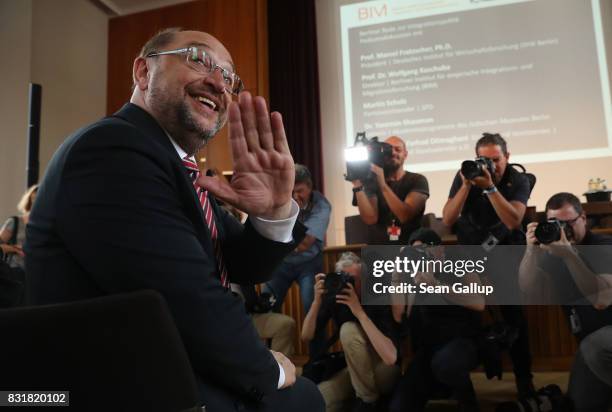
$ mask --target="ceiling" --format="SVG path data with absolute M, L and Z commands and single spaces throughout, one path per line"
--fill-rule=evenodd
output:
M 140 12 L 159 8 L 187 2 L 193 0 L 89 0 L 97 6 L 102 9 L 111 16 L 121 16 Z

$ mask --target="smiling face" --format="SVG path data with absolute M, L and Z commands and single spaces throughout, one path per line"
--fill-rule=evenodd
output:
M 408 154 L 404 143 L 402 139 L 396 136 L 392 136 L 384 141 L 392 146 L 392 151 L 391 158 L 387 161 L 385 165 L 385 169 L 392 171 L 396 170 L 402 167 L 406 159 Z
M 134 76 L 136 84 L 132 102 L 141 106 L 155 117 L 159 124 L 164 128 L 183 150 L 192 155 L 204 146 L 223 126 L 227 119 L 227 110 L 231 100 L 231 95 L 227 90 L 221 72 L 217 69 L 210 73 L 202 73 L 187 64 L 187 56 L 183 54 L 172 54 L 145 58 L 139 57 L 134 64 Z M 233 72 L 234 68 L 230 54 L 219 41 L 207 33 L 191 31 L 176 32 L 170 43 L 157 52 L 192 47 L 205 50 L 220 67 Z

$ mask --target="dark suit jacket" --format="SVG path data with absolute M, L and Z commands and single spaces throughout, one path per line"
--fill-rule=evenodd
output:
M 236 395 L 259 399 L 277 389 L 279 370 L 275 360 L 259 338 L 241 300 L 223 288 L 220 282 L 209 232 L 192 184 L 180 159 L 164 131 L 148 113 L 135 105 L 127 104 L 116 114 L 78 131 L 63 143 L 51 161 L 38 193 L 27 230 L 26 245 L 29 301 L 34 304 L 62 302 L 143 289 L 155 289 L 165 297 L 180 332 L 196 374 L 204 381 L 229 388 Z M 285 255 L 295 248 L 295 243 L 285 244 L 268 240 L 257 233 L 247 221 L 245 227 L 213 202 L 215 215 L 225 261 L 232 282 L 253 283 L 266 280 Z M 295 226 L 294 239 L 299 242 L 303 236 L 303 227 Z

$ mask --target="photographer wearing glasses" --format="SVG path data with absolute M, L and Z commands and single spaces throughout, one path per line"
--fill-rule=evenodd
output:
M 527 232 L 527 247 L 520 266 L 519 277 L 521 290 L 530 298 L 545 302 L 549 291 L 555 291 L 564 304 L 563 310 L 568 320 L 569 325 L 579 344 L 579 348 L 571 371 L 568 393 L 577 412 L 607 411 L 612 401 L 612 306 L 612 261 L 608 248 L 601 245 L 612 245 L 612 237 L 595 234 L 587 229 L 587 220 L 579 199 L 571 193 L 557 193 L 546 202 L 546 222 L 529 224 Z
M 463 162 L 462 169 L 457 172 L 450 190 L 449 198 L 443 209 L 443 222 L 456 230 L 459 245 L 482 245 L 486 251 L 498 244 L 524 244 L 524 236 L 521 231 L 523 219 L 531 190 L 531 184 L 525 173 L 521 173 L 509 164 L 510 154 L 505 140 L 498 134 L 484 133 L 475 146 L 477 160 Z M 511 347 L 510 351 L 519 397 L 527 397 L 536 392 L 532 382 L 531 361 L 527 323 L 521 306 L 499 306 L 503 319 L 509 326 L 518 330 L 518 337 Z
M 375 178 L 371 181 L 365 182 L 358 180 L 352 181 L 354 197 L 353 204 L 358 206 L 360 216 L 364 223 L 372 226 L 368 243 L 373 244 L 406 242 L 412 232 L 420 226 L 426 203 L 429 196 L 429 189 L 427 180 L 423 175 L 405 171 L 403 166 L 408 154 L 405 143 L 400 137 L 392 136 L 385 140 L 385 143 L 391 146 L 391 154 L 384 159 L 383 168 L 373 163 L 370 168 Z
M 347 366 L 318 385 L 325 401 L 327 412 L 345 410 L 346 406 L 352 402 L 354 392 L 357 398 L 352 411 L 375 411 L 380 397 L 390 392 L 399 376 L 400 370 L 398 365 L 400 332 L 399 327 L 393 320 L 390 306 L 362 306 L 360 302 L 362 266 L 361 260 L 353 252 L 344 252 L 336 264 L 336 274 L 317 274 L 316 279 L 314 301 L 304 321 L 302 329 L 302 340 L 309 342 L 321 331 L 325 331 L 329 319 L 333 319 L 343 350 Z M 319 353 L 310 357 L 318 358 Z

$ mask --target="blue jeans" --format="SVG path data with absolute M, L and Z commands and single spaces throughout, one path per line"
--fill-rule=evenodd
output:
M 323 263 L 323 259 L 322 254 L 310 260 L 303 263 L 295 264 L 283 261 L 274 273 L 270 281 L 266 282 L 263 288 L 263 292 L 272 293 L 276 298 L 275 311 L 280 311 L 287 292 L 295 280 L 299 285 L 301 299 L 305 315 L 308 311 L 314 298 L 314 275 L 322 271 Z

